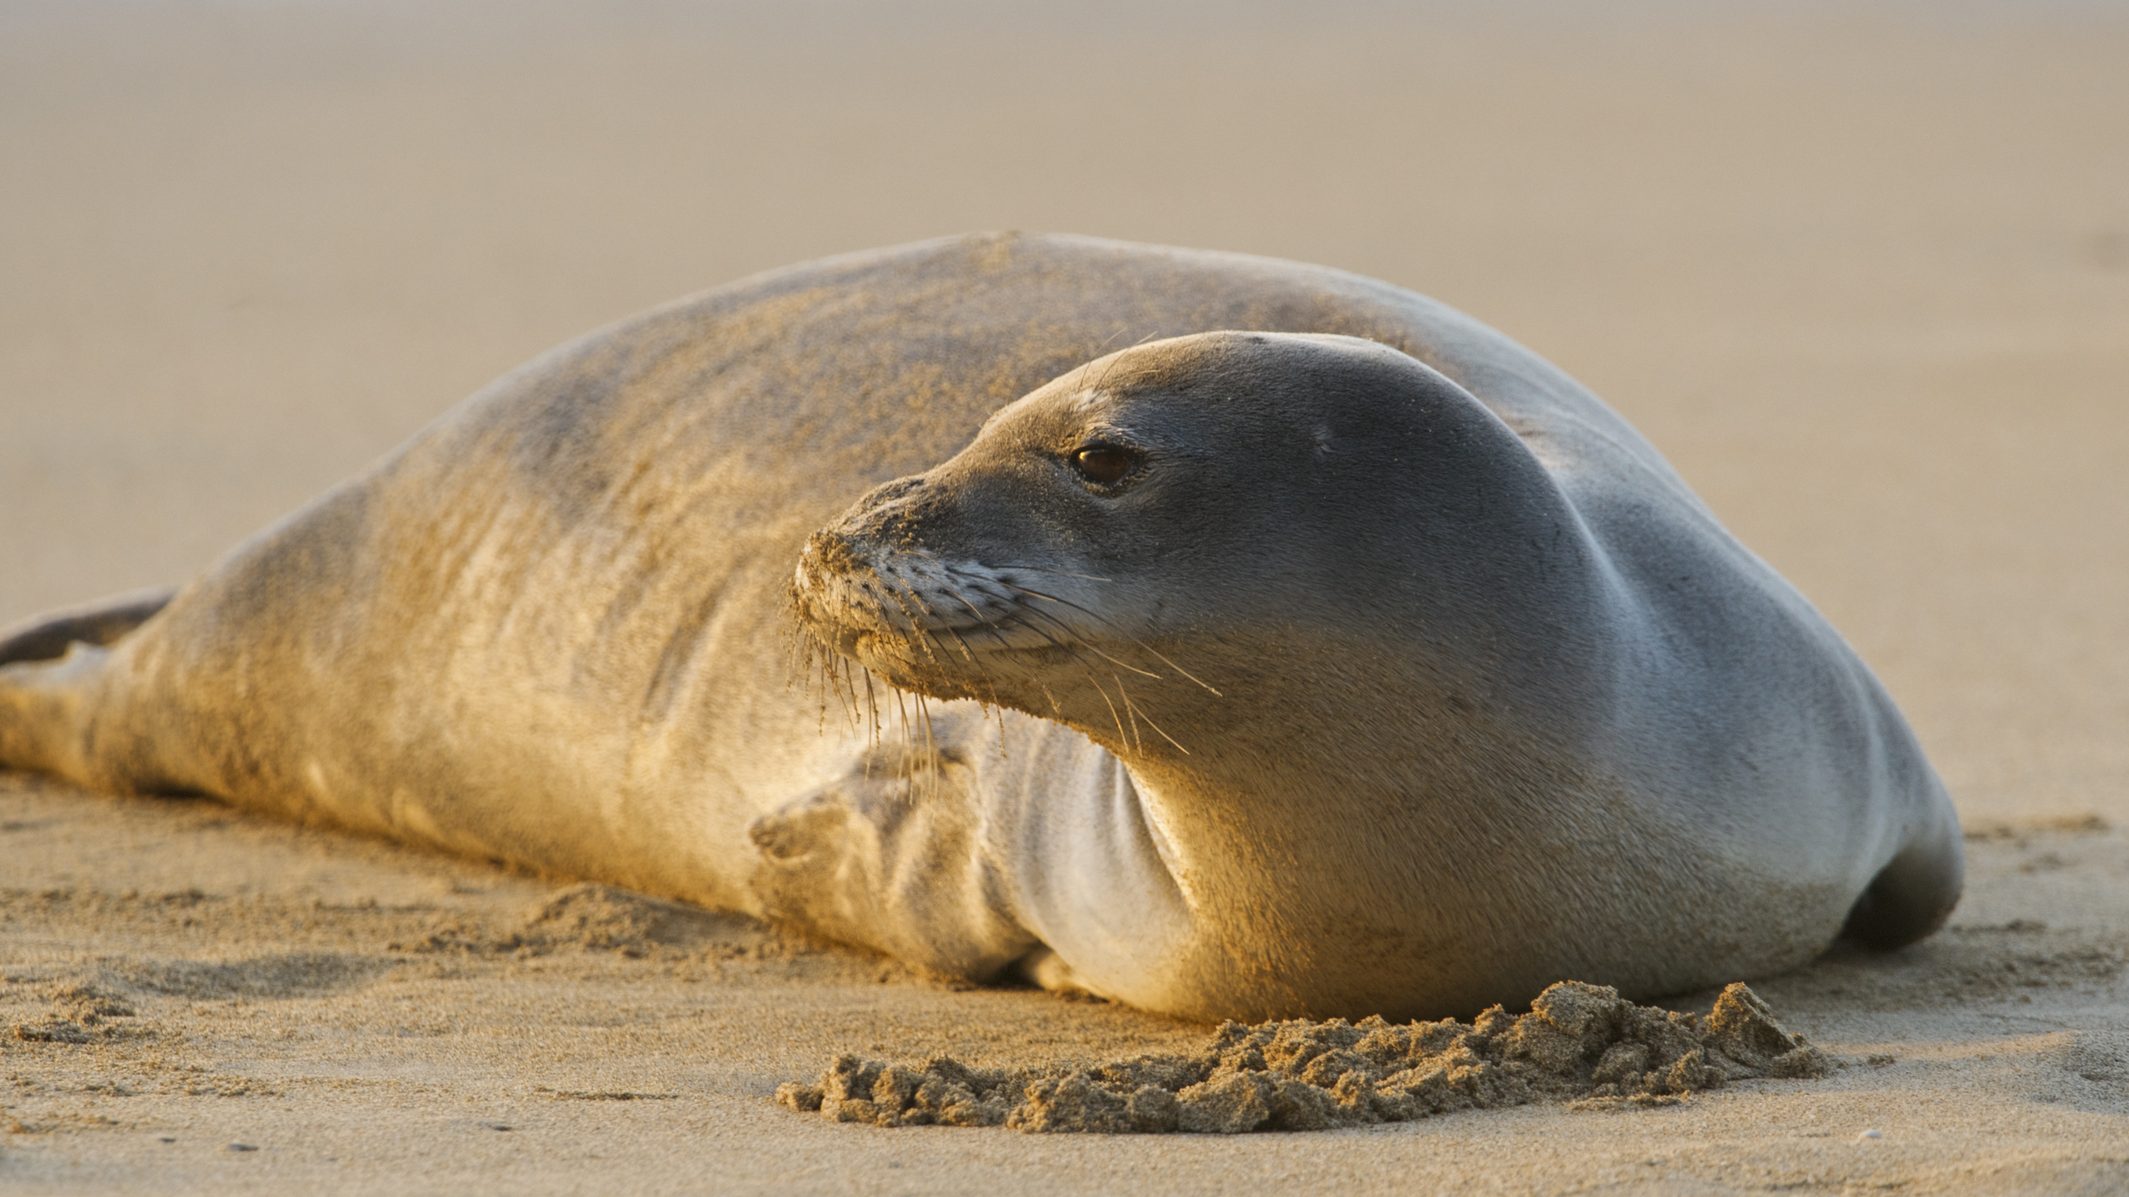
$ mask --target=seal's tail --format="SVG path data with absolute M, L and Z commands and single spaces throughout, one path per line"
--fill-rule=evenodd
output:
M 176 593 L 171 587 L 116 596 L 88 606 L 53 613 L 0 633 L 0 665 L 17 662 L 53 660 L 63 657 L 74 642 L 107 647 L 162 610 Z
M 53 614 L 0 634 L 0 767 L 56 773 L 82 781 L 81 708 L 90 679 L 100 670 L 107 648 L 160 612 L 175 592 L 166 590 L 123 595 L 91 606 Z

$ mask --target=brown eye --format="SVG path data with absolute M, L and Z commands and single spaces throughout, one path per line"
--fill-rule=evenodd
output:
M 1088 481 L 1098 485 L 1113 485 L 1129 474 L 1136 463 L 1138 457 L 1133 451 L 1116 445 L 1098 443 L 1082 447 L 1073 453 L 1071 461 L 1075 471 Z

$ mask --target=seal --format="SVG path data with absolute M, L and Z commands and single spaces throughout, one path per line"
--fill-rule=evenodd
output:
M 591 335 L 502 378 L 372 469 L 254 538 L 181 590 L 58 616 L 1 640 L 0 762 L 115 791 L 184 792 L 782 920 L 957 976 L 1024 976 L 1190 1018 L 1465 1014 L 1494 1002 L 1522 1003 L 1562 976 L 1658 995 L 1798 966 L 1843 934 L 1885 948 L 1928 934 L 1957 901 L 1962 867 L 1956 815 L 1909 729 L 1866 667 L 1803 598 L 1729 535 L 1652 448 L 1609 408 L 1539 357 L 1464 315 L 1388 284 L 1314 266 L 1069 237 L 984 236 L 836 258 L 740 282 Z

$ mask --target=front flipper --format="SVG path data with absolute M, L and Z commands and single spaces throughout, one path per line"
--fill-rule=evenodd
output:
M 994 853 L 987 849 L 977 771 L 949 752 L 882 744 L 845 778 L 751 823 L 748 834 L 761 854 L 750 882 L 767 917 L 840 941 L 865 946 L 936 972 L 982 980 L 998 975 L 1038 945 L 1011 912 Z

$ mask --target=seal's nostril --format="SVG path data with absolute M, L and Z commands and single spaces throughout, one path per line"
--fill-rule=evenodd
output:
M 801 561 L 807 569 L 823 573 L 847 573 L 863 567 L 862 556 L 848 535 L 840 532 L 824 529 L 809 536 L 802 550 Z

